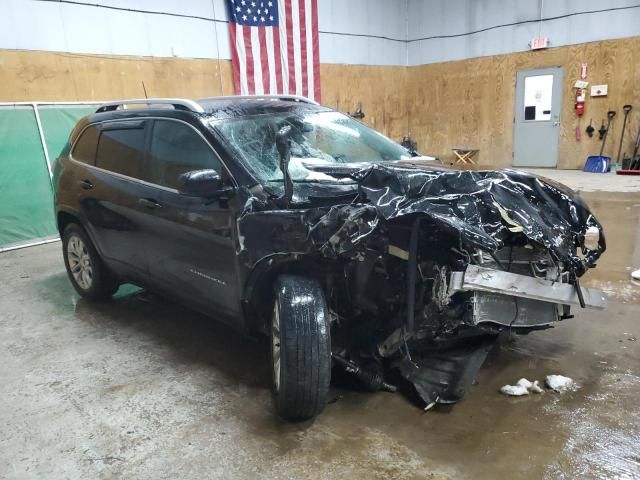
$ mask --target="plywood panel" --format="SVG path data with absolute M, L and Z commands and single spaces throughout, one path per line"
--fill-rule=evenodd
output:
M 193 98 L 234 93 L 230 62 L 225 60 L 89 55 L 47 52 L 0 50 L 0 102 L 44 100 L 49 101 L 68 101 L 99 100 L 144 97 L 142 82 L 144 82 L 148 96 Z M 398 140 L 407 133 L 406 94 L 404 87 L 407 69 L 403 67 L 350 65 L 329 65 L 321 65 L 323 102 L 340 110 L 353 112 L 360 101 L 366 116 L 363 121 Z
M 408 132 L 408 124 L 406 112 L 406 103 L 407 99 L 405 86 L 407 71 L 407 67 L 321 64 L 322 103 L 344 112 L 354 112 L 360 102 L 365 115 L 364 122 L 398 141 Z
M 232 89 L 230 61 L 200 59 L 83 55 L 49 52 L 18 51 L 0 50 L 0 101 L 31 101 L 36 100 L 59 101 L 94 100 L 139 97 L 144 97 L 142 82 L 144 82 L 149 96 L 170 96 L 197 97 L 230 94 Z
M 600 144 L 596 135 L 592 140 L 583 132 L 590 119 L 597 130 L 609 109 L 618 111 L 604 153 L 616 157 L 622 124 L 622 106 L 628 102 L 634 105 L 627 128 L 623 151 L 631 152 L 634 139 L 640 127 L 640 36 L 626 39 L 590 43 L 534 52 L 527 52 L 412 67 L 408 68 L 407 85 L 407 98 L 409 129 L 418 141 L 422 152 L 452 160 L 451 148 L 458 144 L 466 144 L 480 148 L 480 162 L 489 165 L 508 166 L 512 163 L 513 140 L 513 124 L 516 71 L 558 65 L 564 66 L 563 102 L 561 114 L 559 168 L 582 168 L 586 156 L 599 153 Z M 573 83 L 580 78 L 581 63 L 588 63 L 588 80 L 591 84 L 608 83 L 610 93 L 608 97 L 587 99 L 585 116 L 579 120 L 574 111 L 574 96 Z M 575 130 L 579 123 L 582 140 L 576 141 Z

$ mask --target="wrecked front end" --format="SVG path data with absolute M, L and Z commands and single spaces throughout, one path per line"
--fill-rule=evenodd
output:
M 253 290 L 266 288 L 257 278 L 271 278 L 274 273 L 296 269 L 319 278 L 324 285 L 331 318 L 332 356 L 336 365 L 357 378 L 365 388 L 394 390 L 400 378 L 413 387 L 424 407 L 459 401 L 499 335 L 509 331 L 524 333 L 551 327 L 553 323 L 571 317 L 571 307 L 605 309 L 606 299 L 601 291 L 580 286 L 580 277 L 595 263 L 606 247 L 602 228 L 582 200 L 566 188 L 518 171 L 459 171 L 375 165 L 347 173 L 356 183 L 355 190 L 341 201 L 318 205 L 309 200 L 300 207 L 273 209 L 267 203 L 252 202 L 237 223 L 242 241 L 241 258 L 252 273 Z

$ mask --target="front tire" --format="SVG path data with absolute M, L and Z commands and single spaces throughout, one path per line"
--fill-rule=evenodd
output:
M 107 269 L 84 229 L 79 225 L 71 223 L 64 230 L 62 237 L 63 254 L 65 266 L 70 280 L 74 288 L 81 296 L 94 300 L 107 300 L 117 291 L 119 285 L 116 279 Z
M 280 275 L 276 281 L 275 299 L 271 327 L 271 353 L 273 381 L 273 393 L 276 410 L 281 418 L 291 421 L 299 421 L 311 418 L 319 414 L 325 407 L 329 391 L 331 372 L 331 348 L 329 316 L 323 289 L 317 281 L 302 276 L 290 275 Z

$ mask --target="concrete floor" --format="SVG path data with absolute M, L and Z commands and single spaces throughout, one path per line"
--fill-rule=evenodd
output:
M 505 338 L 491 354 L 464 400 L 453 407 L 424 413 L 399 395 L 332 390 L 333 401 L 315 422 L 293 425 L 275 420 L 271 407 L 267 346 L 239 336 L 207 318 L 149 294 L 123 286 L 114 302 L 95 305 L 78 298 L 66 278 L 58 243 L 0 254 L 0 478 L 92 479 L 97 478 L 173 479 L 178 478 L 384 478 L 479 479 L 508 478 L 640 478 L 640 288 L 629 283 L 629 269 L 640 267 L 640 193 L 586 192 L 585 196 L 608 233 L 609 250 L 583 283 L 605 288 L 611 296 L 609 309 L 602 313 L 585 311 L 551 329 L 522 337 Z M 510 398 L 498 394 L 499 387 L 523 377 L 541 380 L 551 372 L 572 376 L 581 387 L 577 392 Z

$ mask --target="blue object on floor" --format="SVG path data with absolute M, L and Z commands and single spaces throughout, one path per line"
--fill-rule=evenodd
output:
M 602 156 L 589 156 L 586 161 L 584 166 L 583 171 L 587 172 L 596 173 L 605 173 L 610 171 L 611 163 L 610 157 Z

